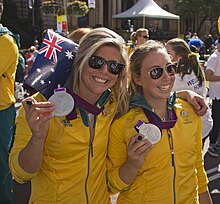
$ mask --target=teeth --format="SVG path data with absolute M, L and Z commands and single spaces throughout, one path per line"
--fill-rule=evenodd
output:
M 102 79 L 97 77 L 94 77 L 94 80 L 100 83 L 105 83 L 107 80 Z
M 170 87 L 170 85 L 162 85 L 158 87 L 162 90 L 168 90 Z

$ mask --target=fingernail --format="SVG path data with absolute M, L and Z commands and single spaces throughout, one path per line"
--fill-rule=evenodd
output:
M 27 100 L 26 103 L 27 105 L 31 106 L 33 104 L 31 100 Z
M 142 136 L 139 135 L 137 138 L 137 141 L 142 141 Z

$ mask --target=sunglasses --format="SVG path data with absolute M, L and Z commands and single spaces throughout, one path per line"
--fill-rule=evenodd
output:
M 149 36 L 140 36 L 146 39 L 149 39 Z
M 117 75 L 124 69 L 125 65 L 117 62 L 113 60 L 108 61 L 101 57 L 97 56 L 94 56 L 94 55 L 90 57 L 88 63 L 89 66 L 94 69 L 98 69 L 102 68 L 105 64 L 107 64 L 108 70 L 111 73 L 115 75 Z
M 159 79 L 163 74 L 164 68 L 160 67 L 153 67 L 153 68 L 148 71 L 150 72 L 148 72 L 152 80 L 153 79 Z M 171 64 L 167 66 L 166 67 L 166 71 L 169 75 L 170 76 L 171 76 L 175 75 L 177 66 L 176 64 Z

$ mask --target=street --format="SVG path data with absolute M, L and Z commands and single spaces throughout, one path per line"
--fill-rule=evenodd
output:
M 211 196 L 213 200 L 213 204 L 219 204 L 220 202 L 220 157 L 216 158 L 211 156 L 207 153 L 206 152 L 208 148 L 209 141 L 207 140 L 204 147 L 204 159 L 205 167 L 209 181 L 209 188 L 211 195 Z M 220 150 L 219 153 L 220 155 Z

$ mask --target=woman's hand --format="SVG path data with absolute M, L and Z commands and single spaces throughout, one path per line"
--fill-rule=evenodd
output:
M 138 137 L 143 137 L 143 135 L 138 134 L 131 138 L 127 148 L 127 161 L 120 167 L 119 171 L 119 175 L 121 179 L 124 183 L 128 184 L 132 183 L 136 176 L 140 168 L 143 166 L 145 158 L 148 153 L 148 152 L 152 150 L 153 146 L 147 139 L 142 140 L 138 140 Z
M 177 91 L 177 96 L 182 99 L 187 101 L 188 102 L 194 107 L 195 111 L 198 114 L 196 115 L 202 116 L 206 113 L 208 109 L 208 105 L 205 99 L 206 98 L 204 98 L 196 93 L 192 91 L 188 90 Z
M 143 166 L 144 162 L 144 160 L 147 154 L 153 147 L 153 145 L 146 139 L 142 140 L 142 139 L 139 140 L 140 137 L 143 138 L 143 135 L 139 134 L 138 134 L 131 138 L 131 139 L 128 145 L 127 150 L 127 156 L 128 154 L 127 160 L 130 165 L 134 168 L 139 169 Z
M 37 102 L 34 98 L 30 97 L 28 97 L 22 101 L 22 104 L 25 110 L 26 114 L 26 119 L 31 130 L 33 134 L 33 137 L 40 139 L 45 139 L 48 131 L 49 129 L 49 122 L 52 117 L 52 113 L 54 109 L 54 104 L 50 102 Z

